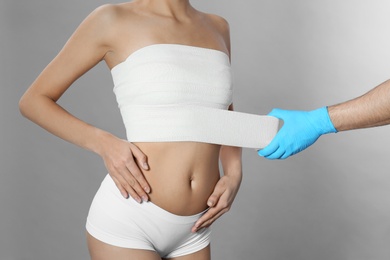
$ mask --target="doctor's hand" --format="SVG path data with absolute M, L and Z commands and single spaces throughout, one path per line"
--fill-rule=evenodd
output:
M 111 177 L 120 191 L 123 197 L 128 198 L 129 194 L 134 199 L 140 203 L 148 200 L 148 194 L 150 191 L 150 187 L 145 178 L 140 168 L 146 170 L 150 169 L 147 163 L 147 156 L 135 145 L 126 140 L 120 139 L 110 134 L 108 134 L 101 138 L 99 153 L 98 153 L 102 158 Z
M 312 145 L 321 135 L 329 133 L 336 133 L 337 131 L 331 122 L 326 106 L 318 109 L 310 111 L 293 111 L 278 109 L 273 109 L 269 115 L 280 119 L 284 121 L 284 123 L 282 127 L 270 144 L 263 149 L 258 151 L 258 154 L 268 159 L 283 159 L 300 152 Z
M 225 213 L 229 211 L 241 184 L 241 174 L 237 176 L 233 176 L 225 175 L 220 178 L 214 189 L 213 194 L 209 198 L 207 202 L 208 206 L 210 207 L 208 211 L 197 221 L 192 229 L 192 232 L 196 232 L 202 228 L 209 227 L 211 224 Z

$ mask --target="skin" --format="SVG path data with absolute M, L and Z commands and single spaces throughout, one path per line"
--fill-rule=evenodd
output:
M 328 107 L 329 115 L 333 124 L 338 131 L 343 131 L 379 126 L 390 124 L 390 80 L 388 80 L 361 96 L 352 100 Z
M 223 18 L 213 15 L 202 13 L 194 9 L 187 0 L 139 0 L 128 3 L 103 5 L 94 10 L 79 26 L 56 57 L 52 60 L 31 85 L 21 99 L 19 105 L 22 114 L 54 135 L 99 155 L 102 159 L 109 173 L 124 197 L 130 196 L 140 202 L 149 200 L 168 211 L 178 215 L 193 215 L 210 207 L 209 211 L 196 223 L 191 231 L 195 232 L 201 228 L 210 226 L 216 219 L 229 210 L 238 191 L 242 179 L 241 148 L 192 142 L 130 143 L 78 119 L 56 103 L 65 91 L 80 77 L 104 59 L 109 69 L 122 62 L 133 52 L 148 45 L 159 43 L 174 43 L 209 48 L 222 51 L 230 56 L 229 26 Z M 88 247 L 92 259 L 161 259 L 155 252 L 122 248 L 109 245 L 99 241 L 87 234 Z M 202 259 L 210 259 L 210 247 L 190 255 L 174 258 L 179 260 Z M 220 159 L 223 167 L 223 177 L 219 176 L 218 159 Z M 233 111 L 233 105 L 228 108 Z

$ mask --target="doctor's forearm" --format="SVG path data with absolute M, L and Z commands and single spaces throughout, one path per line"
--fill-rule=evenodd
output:
M 390 124 L 390 79 L 365 94 L 352 100 L 328 107 L 329 116 L 335 127 L 339 131 L 343 131 L 362 128 L 365 128 Z

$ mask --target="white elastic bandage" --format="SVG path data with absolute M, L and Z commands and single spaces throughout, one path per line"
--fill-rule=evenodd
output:
M 279 119 L 269 116 L 264 116 L 207 107 L 185 105 L 187 106 L 135 106 L 126 106 L 121 108 L 121 112 L 124 120 L 128 140 L 132 142 L 192 141 L 232 146 L 261 149 L 268 145 L 277 133 L 279 126 Z
M 152 44 L 141 48 L 129 55 L 126 60 L 115 66 L 111 71 L 114 84 L 114 92 L 126 127 L 127 137 L 130 142 L 150 142 L 191 141 L 233 146 L 253 148 L 263 148 L 272 140 L 278 129 L 279 120 L 273 117 L 254 115 L 226 110 L 232 102 L 232 84 L 230 60 L 228 55 L 224 52 L 217 50 L 200 47 L 176 44 Z

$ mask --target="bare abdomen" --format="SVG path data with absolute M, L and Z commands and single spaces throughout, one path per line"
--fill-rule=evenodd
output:
M 219 179 L 219 170 L 218 163 L 220 146 L 210 144 L 191 142 L 166 142 L 162 143 L 135 143 L 147 156 L 150 170 L 143 172 L 146 179 L 151 186 L 150 201 L 162 208 L 176 215 L 193 215 L 203 211 L 207 208 L 207 200 L 213 191 L 216 183 Z

